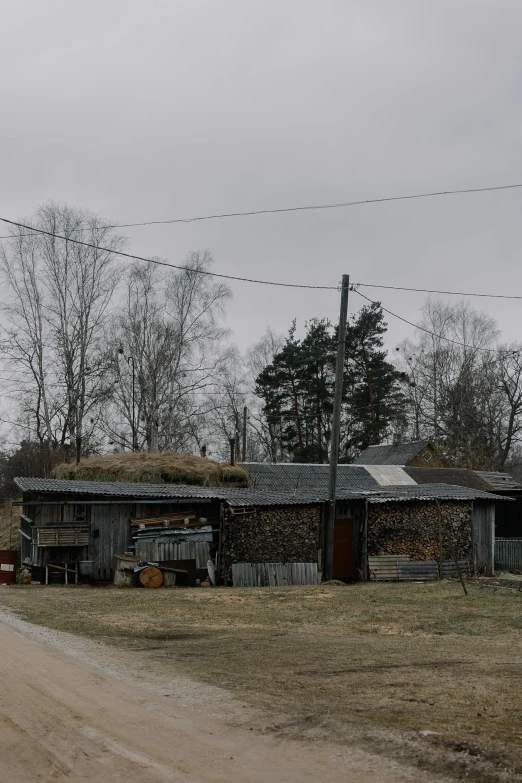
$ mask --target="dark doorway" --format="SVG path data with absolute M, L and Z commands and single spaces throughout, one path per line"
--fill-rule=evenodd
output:
M 349 579 L 353 578 L 353 551 L 354 525 L 352 519 L 335 519 L 334 534 L 333 571 L 333 577 L 339 579 Z

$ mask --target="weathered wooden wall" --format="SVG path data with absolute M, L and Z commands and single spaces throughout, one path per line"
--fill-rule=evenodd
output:
M 311 506 L 278 506 L 257 508 L 253 514 L 243 515 L 234 515 L 228 514 L 223 524 L 222 559 L 228 575 L 233 563 L 247 562 L 252 563 L 281 563 L 318 562 L 321 548 L 321 505 Z
M 474 501 L 473 506 L 473 557 L 475 570 L 491 576 L 494 572 L 495 528 L 495 503 L 488 501 Z
M 130 520 L 134 508 L 126 503 L 121 505 L 108 505 L 92 506 L 91 517 L 91 542 L 89 559 L 94 561 L 94 570 L 93 579 L 101 581 L 112 581 L 114 573 L 114 555 L 123 553 L 127 551 L 132 541 L 131 537 Z

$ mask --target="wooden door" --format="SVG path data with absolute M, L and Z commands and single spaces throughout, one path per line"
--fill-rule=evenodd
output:
M 354 524 L 352 519 L 336 519 L 334 525 L 334 541 L 333 564 L 333 577 L 340 579 L 348 579 L 353 578 L 353 554 Z

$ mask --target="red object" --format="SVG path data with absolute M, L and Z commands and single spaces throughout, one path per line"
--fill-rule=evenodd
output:
M 349 519 L 336 519 L 334 527 L 334 542 L 333 565 L 333 578 L 344 579 L 348 579 L 353 578 L 353 550 L 354 528 L 353 520 Z
M 17 555 L 16 551 L 8 550 L 0 550 L 0 584 L 14 584 L 16 580 L 16 565 Z

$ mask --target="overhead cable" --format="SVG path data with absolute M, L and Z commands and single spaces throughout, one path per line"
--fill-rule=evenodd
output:
M 172 264 L 168 262 L 136 255 L 71 238 L 52 232 L 41 229 L 35 229 L 28 225 L 0 217 L 0 221 L 31 231 L 76 244 L 123 257 L 189 272 L 209 276 L 230 280 L 290 288 L 333 290 L 339 290 L 339 286 L 310 285 L 270 281 L 254 279 L 222 274 L 206 270 L 195 269 L 188 266 Z
M 237 217 L 243 217 L 306 211 L 337 209 L 342 208 L 380 203 L 427 198 L 451 195 L 457 195 L 501 191 L 522 188 L 522 183 L 511 184 L 427 192 L 395 196 L 381 197 L 343 202 L 264 209 L 204 215 L 192 217 L 145 221 L 101 226 L 102 229 L 122 228 L 197 222 Z M 0 237 L 2 239 L 11 237 Z
M 351 290 L 372 304 L 379 306 L 383 311 L 407 324 L 436 338 L 465 348 L 492 353 L 498 353 L 498 350 L 494 348 L 488 348 L 469 345 L 433 332 L 426 328 L 414 323 L 395 313 L 382 306 L 381 302 L 376 302 L 363 294 L 354 287 L 352 287 Z
M 443 295 L 464 296 L 487 298 L 511 299 L 522 300 L 522 295 L 514 295 L 496 294 L 472 292 L 453 291 L 433 289 L 416 288 L 397 286 L 362 283 L 355 283 L 354 285 L 358 286 L 383 289 L 416 292 L 439 294 Z

